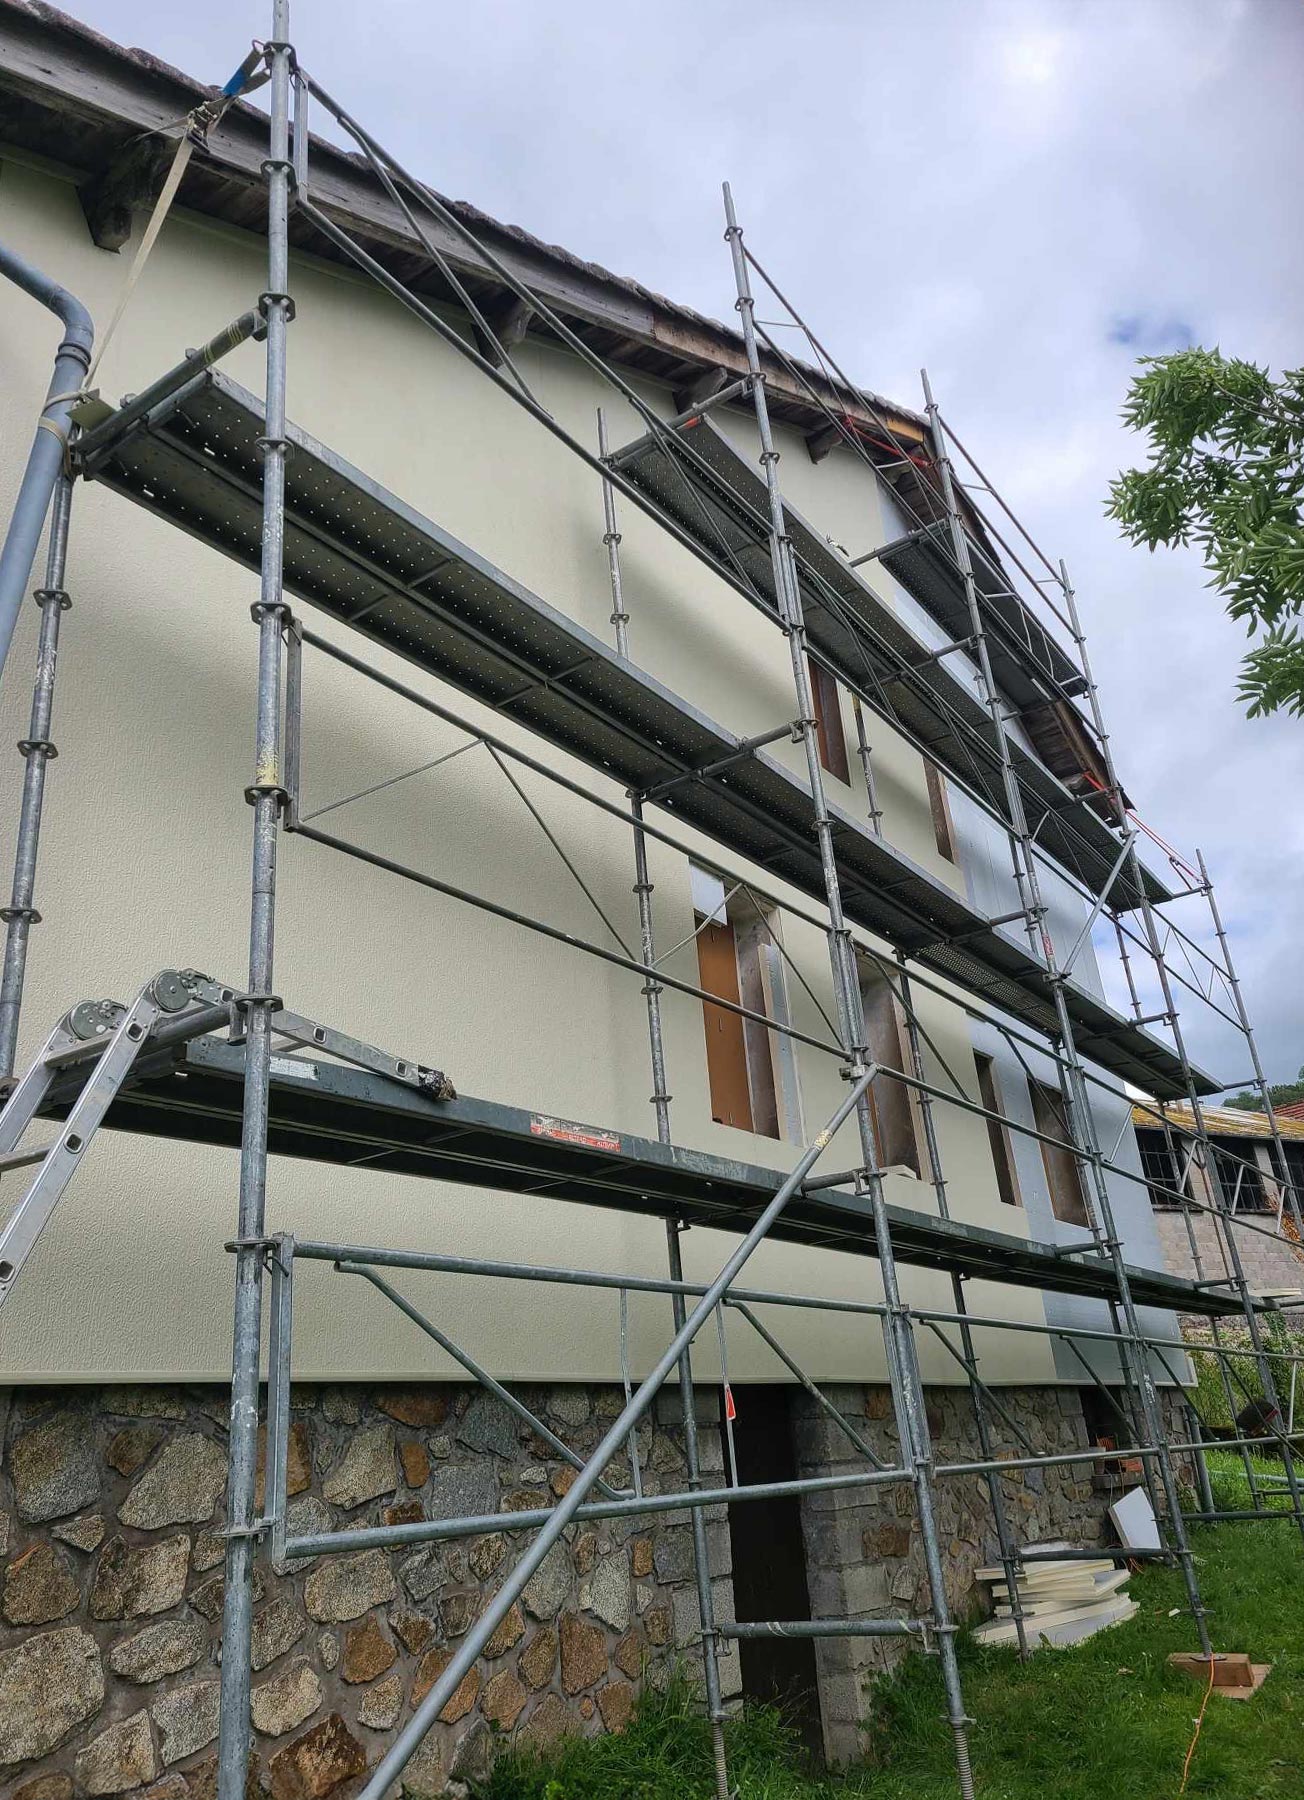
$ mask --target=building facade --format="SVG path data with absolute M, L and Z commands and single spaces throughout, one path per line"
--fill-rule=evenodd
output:
M 48 1227 L 1 1319 L 8 1530 L 0 1629 L 0 1768 L 28 1800 L 152 1789 L 161 1800 L 212 1790 L 216 1657 L 236 1153 L 105 1131 Z M 305 657 L 300 816 L 328 819 L 370 862 L 294 836 L 282 848 L 277 988 L 297 1011 L 446 1072 L 458 1089 L 582 1129 L 653 1137 L 643 983 L 623 965 L 577 954 L 566 936 L 635 945 L 639 928 L 629 825 L 534 776 L 515 777 L 458 728 L 318 655 Z M 133 994 L 156 969 L 197 967 L 238 986 L 246 958 L 254 576 L 92 480 L 76 490 L 50 781 L 19 1064 L 75 1001 Z M 412 1276 L 401 1288 L 548 1424 L 545 1440 L 379 1298 L 321 1263 L 296 1292 L 292 1504 L 311 1530 L 530 1506 L 569 1485 L 557 1438 L 582 1455 L 666 1342 L 665 1296 L 549 1288 Z M 318 249 L 292 259 L 291 418 L 594 639 L 613 641 L 603 483 L 388 296 Z M 661 993 L 674 1142 L 782 1175 L 844 1092 L 837 1061 L 817 1049 L 835 1010 L 823 931 L 799 891 L 756 863 L 748 887 L 722 877 L 717 845 L 688 819 L 675 826 L 689 853 L 648 839 L 652 915 L 666 973 L 688 985 Z M 259 1772 L 278 1799 L 331 1792 L 371 1767 L 492 1593 L 514 1545 L 493 1533 L 465 1545 L 285 1567 L 259 1563 L 253 1705 Z M 641 1681 L 699 1650 L 688 1523 L 673 1513 L 654 1526 L 576 1532 L 547 1561 L 408 1774 L 417 1792 L 475 1773 L 503 1736 L 620 1727 Z M 61 18 L 5 0 L 0 236 L 108 319 L 155 188 L 124 174 L 123 145 L 195 103 L 194 84 Z M 915 987 L 929 1080 L 951 1074 L 977 1110 L 935 1109 L 952 1219 L 1041 1244 L 1087 1243 L 1088 1198 L 1078 1162 L 1044 1140 L 1064 1135 L 1057 1073 L 936 984 Z M 282 1158 L 271 1166 L 270 1224 L 316 1238 L 663 1276 L 663 1224 L 629 1211 Z M 751 740 L 794 716 L 785 639 L 730 586 L 635 508 L 621 506 L 618 529 L 631 662 L 699 715 Z M 261 217 L 239 160 L 257 125 L 235 113 L 181 191 L 96 379 L 105 398 L 136 391 L 250 305 L 266 284 Z M 995 921 L 1019 905 L 1000 826 L 887 718 L 873 717 L 871 799 L 850 695 L 817 669 L 820 758 L 834 805 L 856 821 L 873 812 L 901 869 Z M 745 1523 L 710 1514 L 719 1617 L 741 1617 L 776 1541 L 790 1546 L 795 1608 L 869 1617 L 914 1601 L 922 1577 L 917 1533 L 886 1501 L 830 1495 Z M 849 1463 L 839 1438 L 766 1344 L 734 1316 L 696 1349 L 705 1470 L 836 1471 Z M 667 419 L 740 350 L 724 329 L 487 220 L 559 290 L 584 287 L 588 312 L 635 312 L 672 355 L 629 366 L 641 403 Z M 982 1370 L 1039 1448 L 1069 1450 L 1099 1435 L 1091 1373 L 1117 1381 L 1112 1353 L 1009 1330 L 983 1333 Z M 856 458 L 819 445 L 794 398 L 775 430 L 785 495 L 826 541 L 856 558 L 910 533 L 893 484 Z M 834 1759 L 854 1755 L 883 1659 L 873 1642 L 828 1642 L 784 1665 L 736 1649 L 722 1659 L 726 1691 L 809 1695 L 809 1735 Z M 892 1448 L 883 1341 L 873 1321 L 793 1310 L 783 1345 L 876 1443 Z M 598 407 L 613 444 L 638 438 L 640 415 L 546 333 L 523 332 L 513 355 L 548 411 L 596 448 Z M 6 479 L 15 480 L 46 385 L 46 321 L 21 292 L 0 290 Z M 1129 1262 L 1158 1268 L 1162 1253 L 1124 1094 L 1100 1087 L 1092 1101 Z M 755 1286 L 871 1303 L 883 1296 L 876 1262 L 797 1243 L 767 1243 L 748 1269 Z M 1096 1541 L 1108 1497 L 1078 1468 L 1010 1479 L 1021 1534 Z M 925 1214 L 938 1205 L 917 1096 L 895 1085 L 874 1099 L 889 1202 Z M 611 800 L 621 787 L 504 714 L 380 651 L 377 667 Z M 954 1605 L 973 1604 L 973 1572 L 995 1549 L 984 1495 L 956 1483 L 941 1518 Z M 1102 1302 L 973 1280 L 971 1306 L 1017 1326 L 1106 1324 Z M 973 1453 L 969 1392 L 953 1353 L 919 1344 L 939 1455 Z M 861 981 L 875 1058 L 908 1069 L 899 1005 L 867 959 Z M 24 736 L 37 618 L 28 608 L 0 693 L 5 742 Z M 947 634 L 884 565 L 874 587 L 923 660 Z M 669 1396 L 645 1443 L 649 1484 L 683 1479 L 684 1440 Z M 1048 862 L 1042 871 L 1052 937 L 1072 944 L 1088 915 L 1080 890 Z M 695 1227 L 682 1241 L 687 1279 L 708 1280 L 730 1250 L 729 1234 Z M 711 421 L 749 465 L 762 453 L 754 418 L 738 403 Z M 328 153 L 323 188 L 342 212 L 361 204 L 358 169 Z M 906 1268 L 905 1298 L 945 1309 L 954 1293 L 943 1271 Z M 453 888 L 547 919 L 550 939 L 454 898 Z M 1029 757 L 1070 755 L 1031 716 L 1009 728 Z M 246 342 L 222 373 L 257 389 L 262 351 Z M 801 781 L 799 747 L 776 739 L 764 753 Z M 12 837 L 21 771 L 15 756 L 0 823 Z M 425 870 L 445 891 L 396 880 L 384 859 Z M 856 1166 L 850 1125 L 828 1150 L 830 1168 Z M 734 1411 L 732 1447 L 719 1417 L 724 1351 Z M 1103 999 L 1088 944 L 1073 979 Z M 311 616 L 328 645 L 356 644 L 339 622 Z M 971 693 L 978 673 L 959 650 L 947 658 Z

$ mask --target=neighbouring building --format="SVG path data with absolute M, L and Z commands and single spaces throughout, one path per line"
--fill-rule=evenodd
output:
M 1291 1238 L 1292 1213 L 1283 1196 L 1272 1129 L 1265 1113 L 1237 1108 L 1204 1106 L 1201 1110 L 1212 1153 L 1212 1170 L 1191 1153 L 1192 1139 L 1167 1135 L 1150 1107 L 1136 1107 L 1132 1118 L 1166 1266 L 1174 1273 L 1191 1279 L 1222 1280 L 1228 1273 L 1210 1206 L 1220 1203 L 1235 1221 L 1235 1240 L 1249 1285 L 1256 1293 L 1278 1297 L 1284 1311 L 1293 1312 L 1304 1289 L 1304 1252 Z M 1298 1193 L 1304 1183 L 1304 1120 L 1287 1109 L 1274 1109 L 1285 1157 L 1287 1177 Z M 1193 1126 L 1191 1106 L 1179 1102 L 1165 1109 L 1176 1128 L 1190 1132 Z

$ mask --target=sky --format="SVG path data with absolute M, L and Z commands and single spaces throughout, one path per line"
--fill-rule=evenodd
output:
M 474 7 L 382 0 L 363 10 L 339 0 L 298 0 L 290 29 L 302 63 L 402 161 L 436 187 L 714 317 L 733 318 L 719 182 L 730 180 L 748 242 L 853 378 L 916 407 L 922 365 L 949 420 L 1040 543 L 1069 563 L 1120 770 L 1140 816 L 1187 854 L 1199 845 L 1210 864 L 1270 1079 L 1291 1079 L 1304 1060 L 1304 959 L 1297 944 L 1304 862 L 1304 721 L 1246 720 L 1234 694 L 1245 634 L 1228 620 L 1193 555 L 1128 547 L 1103 513 L 1109 478 L 1142 454 L 1118 418 L 1136 357 L 1201 342 L 1279 369 L 1303 363 L 1304 11 L 1292 0 L 791 0 L 662 0 L 652 13 L 599 0 L 481 0 Z M 117 41 L 142 46 L 205 81 L 221 81 L 270 25 L 269 4 L 176 5 L 174 0 L 78 0 L 68 9 Z M 1188 1023 L 1191 1052 L 1230 1079 L 1249 1072 L 1243 1048 L 1200 1008 Z M 1200 901 L 1173 915 L 1194 929 Z

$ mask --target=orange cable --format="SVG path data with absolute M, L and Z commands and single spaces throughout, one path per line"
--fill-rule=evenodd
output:
M 1178 1792 L 1179 1797 L 1186 1793 L 1191 1764 L 1201 1732 L 1205 1714 L 1214 1687 L 1215 1665 L 1214 1655 L 1209 1655 L 1209 1679 L 1199 1713 L 1196 1718 L 1194 1732 L 1188 1748 L 1184 1762 L 1181 1782 Z

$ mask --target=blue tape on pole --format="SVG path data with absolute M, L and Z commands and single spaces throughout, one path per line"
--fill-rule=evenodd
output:
M 223 97 L 234 98 L 247 86 L 254 72 L 263 60 L 262 52 L 254 49 L 244 60 L 221 90 Z

